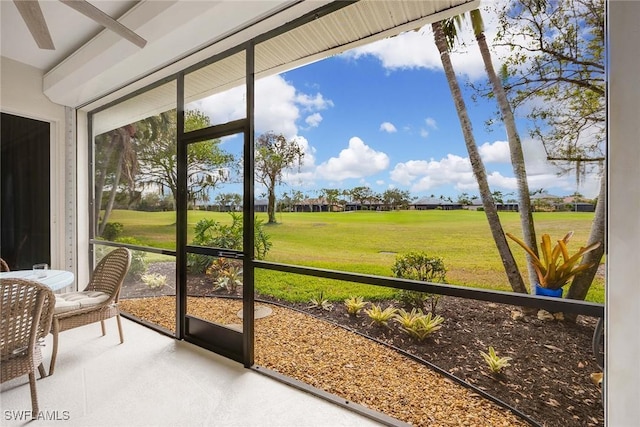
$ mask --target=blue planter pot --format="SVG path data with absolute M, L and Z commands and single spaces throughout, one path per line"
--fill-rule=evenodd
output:
M 556 289 L 550 289 L 542 287 L 537 284 L 535 286 L 535 295 L 551 297 L 562 298 L 563 293 L 563 289 L 562 288 Z

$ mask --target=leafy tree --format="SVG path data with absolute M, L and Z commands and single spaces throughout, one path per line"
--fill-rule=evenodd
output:
M 390 189 L 384 191 L 382 195 L 382 199 L 384 204 L 392 209 L 402 208 L 406 209 L 411 202 L 412 198 L 408 190 Z
M 342 192 L 338 189 L 332 189 L 326 188 L 320 190 L 321 195 L 326 201 L 328 205 L 329 212 L 332 212 L 332 207 L 339 203 L 339 198 Z
M 286 191 L 285 193 L 283 193 L 279 201 L 278 208 L 279 211 L 286 211 L 291 212 L 293 211 L 293 207 L 292 200 L 290 196 Z
M 471 123 L 451 61 L 449 51 L 452 45 L 455 32 L 454 23 L 450 20 L 434 22 L 432 28 L 436 45 L 439 51 L 444 70 L 459 118 L 473 173 L 478 184 L 479 190 L 487 220 L 502 261 L 507 276 L 513 290 L 517 292 L 527 293 L 527 291 L 510 248 L 506 239 L 488 183 L 486 171 L 473 135 Z
M 135 181 L 138 170 L 138 161 L 133 139 L 136 129 L 134 125 L 127 125 L 99 135 L 95 139 L 95 209 L 94 214 L 97 236 L 102 236 L 115 202 L 118 191 L 123 183 L 132 193 L 135 187 Z M 106 205 L 102 204 L 104 191 L 107 187 L 111 189 Z M 104 207 L 104 213 L 100 218 L 100 212 Z
M 497 42 L 509 48 L 510 55 L 504 60 L 503 75 L 506 82 L 505 88 L 516 107 L 525 105 L 534 124 L 532 136 L 542 141 L 550 159 L 566 170 L 575 169 L 577 180 L 592 166 L 603 166 L 606 135 L 605 60 L 605 13 L 604 0 L 517 0 L 508 3 L 500 12 L 500 29 Z M 592 282 L 604 252 L 606 185 L 603 174 L 591 232 L 587 244 L 601 243 L 598 249 L 587 254 L 581 263 L 594 265 L 574 277 L 566 298 L 584 299 Z
M 370 203 L 375 200 L 376 196 L 372 189 L 367 186 L 358 186 L 348 191 L 352 201 L 360 204 L 361 208 L 364 208 L 365 204 Z
M 178 193 L 176 119 L 175 112 L 169 111 L 142 121 L 136 134 L 138 141 L 138 157 L 141 179 L 140 184 L 169 190 L 176 201 Z M 219 146 L 220 140 L 216 139 L 190 144 L 187 148 L 187 201 L 192 205 L 199 201 L 208 201 L 210 191 L 220 183 L 231 179 L 235 162 L 234 156 L 222 150 Z M 197 110 L 187 110 L 185 114 L 185 131 L 199 129 L 209 126 L 210 122 L 208 116 Z
M 175 203 L 170 196 L 161 197 L 161 195 L 157 193 L 148 193 L 141 196 L 140 201 L 136 209 L 138 210 L 151 212 L 168 211 L 173 209 Z
M 192 244 L 201 246 L 225 249 L 243 250 L 243 218 L 241 214 L 230 212 L 231 220 L 231 224 L 222 224 L 212 219 L 203 219 L 198 222 L 194 229 L 194 238 Z M 263 259 L 272 246 L 269 235 L 264 232 L 263 221 L 255 217 L 254 238 L 254 254 L 257 259 Z M 204 255 L 188 253 L 187 266 L 191 273 L 203 273 L 214 261 L 212 257 Z
M 258 137 L 255 144 L 255 180 L 265 186 L 268 192 L 268 224 L 276 223 L 275 210 L 275 188 L 277 184 L 281 183 L 284 170 L 288 169 L 296 164 L 300 167 L 304 156 L 303 148 L 294 140 L 288 140 L 281 134 L 276 134 L 272 132 L 267 132 Z
M 504 196 L 502 192 L 498 190 L 491 192 L 491 195 L 496 204 L 503 204 L 504 202 Z
M 294 211 L 297 211 L 297 206 L 301 205 L 304 200 L 306 199 L 306 195 L 301 191 L 300 190 L 296 190 L 292 192 L 292 202 L 294 207 Z
M 226 206 L 228 206 L 230 211 L 236 211 L 238 206 L 242 206 L 242 196 L 237 193 L 220 193 L 216 196 L 215 200 L 221 212 L 224 211 Z
M 474 195 L 472 196 L 465 192 L 464 192 L 459 195 L 457 199 L 457 203 L 466 206 L 472 205 L 475 200 L 479 197 Z

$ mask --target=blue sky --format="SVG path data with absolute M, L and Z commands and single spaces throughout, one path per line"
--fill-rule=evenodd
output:
M 416 197 L 445 195 L 455 199 L 462 192 L 477 194 L 477 186 L 471 170 L 459 122 L 429 26 L 420 30 L 385 39 L 303 67 L 258 80 L 256 84 L 256 130 L 258 134 L 267 131 L 282 133 L 288 138 L 295 138 L 306 152 L 302 168 L 288 171 L 278 193 L 299 190 L 314 198 L 321 188 L 347 189 L 365 184 L 380 193 L 392 187 L 407 190 Z M 492 190 L 516 194 L 505 131 L 499 122 L 488 129 L 485 122 L 494 116 L 495 102 L 482 99 L 475 102 L 470 99 L 471 91 L 464 82 L 485 80 L 484 67 L 471 33 L 462 37 L 469 44 L 451 56 L 464 93 L 477 144 L 484 161 Z M 573 175 L 558 176 L 558 170 L 546 161 L 543 146 L 529 137 L 527 121 L 519 116 L 518 125 L 524 149 L 531 191 L 542 188 L 552 195 L 569 195 L 577 190 L 587 197 L 596 197 L 599 177 L 590 174 L 577 188 Z M 219 95 L 200 101 L 200 107 L 212 114 L 234 117 L 230 107 L 222 99 L 242 99 L 237 93 Z M 490 15 L 484 14 L 489 43 L 495 31 Z M 493 53 L 498 67 L 501 52 Z M 257 188 L 255 193 L 260 194 L 264 189 Z

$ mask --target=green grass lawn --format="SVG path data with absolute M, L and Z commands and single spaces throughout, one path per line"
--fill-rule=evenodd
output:
M 264 226 L 273 244 L 265 260 L 343 271 L 389 276 L 396 254 L 417 250 L 426 252 L 431 256 L 442 257 L 448 270 L 447 281 L 452 284 L 499 290 L 510 290 L 504 271 L 483 212 L 434 210 L 383 212 L 366 211 L 339 213 L 277 213 L 278 224 Z M 369 299 L 386 298 L 394 292 L 389 289 L 269 271 L 257 271 L 256 286 L 259 291 L 295 301 L 308 301 L 309 295 L 323 290 L 330 299 L 340 300 L 352 295 L 359 295 Z M 114 211 L 109 220 L 124 224 L 124 235 L 134 237 L 145 245 L 166 248 L 175 248 L 175 212 L 160 212 Z M 534 213 L 538 241 L 543 233 L 549 233 L 554 241 L 570 230 L 575 231 L 568 248 L 575 250 L 586 243 L 593 218 L 593 213 L 560 212 L 560 213 Z M 193 228 L 201 218 L 212 218 L 224 223 L 230 223 L 230 214 L 199 211 L 190 211 L 188 215 L 189 242 L 193 237 Z M 500 214 L 504 231 L 521 236 L 519 213 L 506 212 Z M 597 278 L 586 298 L 591 301 L 604 302 L 603 278 Z M 524 250 L 509 240 L 513 251 L 527 282 Z M 258 218 L 266 221 L 266 214 L 258 214 Z

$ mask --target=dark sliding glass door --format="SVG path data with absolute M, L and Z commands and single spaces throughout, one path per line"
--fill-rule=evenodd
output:
M 50 123 L 4 113 L 1 116 L 0 220 L 1 224 L 1 236 L 0 255 L 9 265 L 11 269 L 27 269 L 38 263 L 51 263 L 50 198 Z

